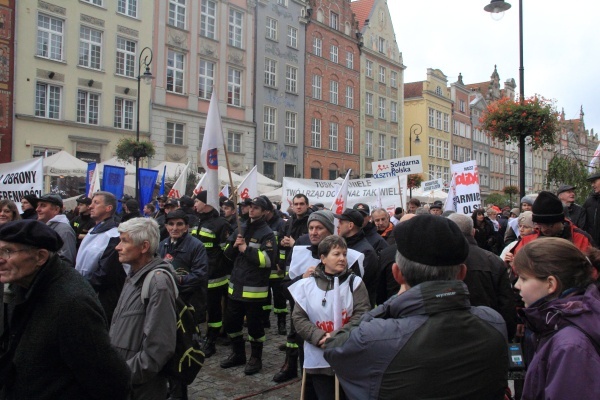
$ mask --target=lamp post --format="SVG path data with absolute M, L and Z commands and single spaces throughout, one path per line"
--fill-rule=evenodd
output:
M 522 104 L 524 101 L 524 80 L 523 47 L 523 17 L 522 0 L 519 0 L 519 52 L 520 56 L 519 77 L 520 81 L 519 90 L 519 99 Z M 521 135 L 519 137 L 519 182 L 520 196 L 521 198 L 526 195 L 525 184 L 525 136 Z M 489 4 L 483 8 L 484 10 L 493 14 L 502 13 L 511 8 L 512 5 L 502 0 L 491 0 Z
M 512 166 L 516 164 L 517 164 L 516 157 L 517 159 L 518 155 L 519 154 L 511 152 L 509 156 L 509 185 L 512 189 L 512 181 L 513 171 Z M 512 198 L 512 190 L 509 194 L 511 208 L 513 207 Z
M 140 139 L 140 97 L 141 81 L 143 78 L 146 84 L 150 84 L 152 79 L 154 78 L 149 68 L 153 58 L 153 53 L 150 47 L 146 47 L 141 50 L 139 55 L 137 85 L 137 110 L 136 133 L 136 143 L 139 143 Z M 136 151 L 135 158 L 135 198 L 139 200 L 141 198 L 140 194 L 139 179 L 139 164 L 140 156 L 139 151 Z M 142 75 L 142 67 L 146 67 L 144 72 Z
M 416 123 L 410 127 L 409 134 L 409 156 L 412 156 L 412 136 L 414 132 L 415 138 L 415 143 L 417 144 L 421 142 L 419 138 L 419 136 L 422 132 L 422 127 L 420 124 Z M 412 185 L 409 189 L 410 194 L 410 198 L 412 198 Z

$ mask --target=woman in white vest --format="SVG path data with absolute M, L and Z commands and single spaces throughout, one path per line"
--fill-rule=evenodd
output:
M 289 290 L 297 304 L 292 315 L 294 325 L 298 334 L 305 340 L 304 347 L 305 356 L 304 363 L 306 378 L 304 390 L 304 399 L 335 399 L 335 380 L 333 370 L 323 358 L 323 345 L 333 332 L 341 328 L 346 324 L 359 321 L 362 315 L 370 309 L 370 304 L 367 289 L 361 278 L 355 275 L 348 269 L 347 254 L 347 244 L 343 238 L 336 235 L 331 235 L 322 240 L 318 247 L 320 262 L 310 277 L 302 279 L 290 286 Z M 342 392 L 340 398 L 345 398 Z

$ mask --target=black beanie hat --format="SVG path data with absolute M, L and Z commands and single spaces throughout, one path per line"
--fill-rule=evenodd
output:
M 532 210 L 533 215 L 532 219 L 534 223 L 538 223 L 549 224 L 564 221 L 565 218 L 562 203 L 556 195 L 547 191 L 541 191 L 533 203 Z
M 2 241 L 13 243 L 18 243 L 41 249 L 45 249 L 49 251 L 55 252 L 61 249 L 63 245 L 63 241 L 59 235 L 51 228 L 47 225 L 39 221 L 30 219 L 24 220 L 13 221 L 0 225 L 0 236 Z
M 39 200 L 36 195 L 32 194 L 33 195 L 26 195 L 21 198 L 23 198 L 27 200 L 32 206 L 35 210 L 37 208 L 38 200 Z
M 195 196 L 195 198 L 204 203 L 207 203 L 207 192 L 208 191 L 204 190 L 200 192 Z
M 461 264 L 466 260 L 469 250 L 468 243 L 457 224 L 449 219 L 429 214 L 422 214 L 397 224 L 394 229 L 394 235 L 398 251 L 405 259 L 429 266 L 452 266 Z

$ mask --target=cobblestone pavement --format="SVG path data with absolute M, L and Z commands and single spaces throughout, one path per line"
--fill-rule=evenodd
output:
M 206 360 L 204 366 L 195 381 L 188 388 L 188 396 L 190 400 L 221 399 L 256 399 L 265 400 L 288 399 L 300 399 L 301 380 L 299 378 L 279 384 L 272 381 L 272 376 L 278 372 L 285 360 L 285 352 L 279 350 L 278 345 L 286 343 L 286 336 L 278 335 L 276 318 L 271 314 L 271 328 L 266 330 L 266 340 L 263 351 L 263 369 L 258 373 L 249 377 L 244 374 L 244 366 L 227 369 L 222 369 L 219 365 L 220 361 L 230 354 L 231 346 L 224 346 L 218 340 L 216 354 Z M 246 341 L 246 352 L 248 359 L 250 355 L 250 345 Z M 289 328 L 289 315 L 288 317 L 288 330 Z

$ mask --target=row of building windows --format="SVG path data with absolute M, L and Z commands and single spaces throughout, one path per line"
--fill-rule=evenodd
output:
M 313 40 L 313 54 L 320 57 L 323 57 L 323 40 L 319 37 L 315 37 Z M 331 44 L 330 47 L 329 56 L 329 60 L 334 63 L 339 64 L 339 46 L 336 44 Z M 354 69 L 354 52 L 350 50 L 346 50 L 345 66 L 350 69 Z
M 398 144 L 398 137 L 394 136 L 390 136 L 389 145 L 388 144 L 386 135 L 382 133 L 378 133 L 377 152 L 377 160 L 383 160 L 389 158 L 397 158 L 398 154 L 397 152 Z M 374 132 L 369 130 L 365 131 L 365 157 L 369 158 L 373 158 L 374 144 Z M 386 153 L 389 154 L 389 157 L 386 156 Z M 386 152 L 387 149 L 390 152 Z
M 380 65 L 378 68 L 378 81 L 382 84 L 386 84 L 387 72 L 387 68 Z M 374 62 L 368 59 L 366 60 L 365 75 L 369 78 L 373 78 L 374 70 Z M 396 71 L 390 71 L 389 80 L 391 88 L 398 88 L 398 75 Z
M 435 129 L 442 130 L 449 133 L 449 127 L 450 115 L 441 111 L 432 108 L 428 108 L 428 126 Z
M 279 21 L 270 17 L 266 17 L 266 26 L 265 37 L 270 40 L 278 42 L 279 40 Z M 286 44 L 290 47 L 296 49 L 298 48 L 298 28 L 288 25 L 287 30 Z
M 428 156 L 433 157 L 440 158 L 445 160 L 449 160 L 449 147 L 450 143 L 447 141 L 441 139 L 437 139 L 429 136 L 428 141 Z
M 278 62 L 275 60 L 269 58 L 265 58 L 264 81 L 264 85 L 274 88 L 277 88 L 279 84 L 278 79 Z M 285 65 L 285 91 L 291 93 L 298 94 L 298 68 L 294 66 L 290 65 Z
M 263 139 L 267 141 L 277 141 L 278 137 L 277 126 L 278 128 L 277 115 L 277 109 L 269 106 L 264 106 L 263 123 Z M 284 137 L 284 142 L 287 144 L 298 144 L 298 114 L 290 111 L 286 111 L 285 114 Z
M 374 97 L 373 93 L 367 92 L 365 94 L 365 114 L 373 116 L 374 112 L 373 108 L 374 106 L 373 101 Z M 387 101 L 386 97 L 380 96 L 378 99 L 378 118 L 382 119 L 386 119 Z M 398 102 L 390 100 L 389 105 L 389 113 L 391 122 L 398 122 Z
M 322 120 L 318 118 L 313 117 L 311 121 L 311 147 L 318 148 L 322 148 Z M 328 150 L 339 151 L 339 123 L 331 120 L 328 127 L 328 140 L 329 138 Z M 344 151 L 348 154 L 354 154 L 354 127 L 349 125 L 344 127 Z
M 322 94 L 323 78 L 322 76 L 315 74 L 312 78 L 312 97 L 315 99 L 322 100 L 323 98 Z M 335 80 L 329 80 L 329 102 L 333 104 L 339 104 L 339 82 Z M 347 85 L 345 92 L 345 106 L 350 109 L 354 109 L 354 86 Z
M 428 176 L 429 174 L 428 180 L 440 179 L 441 178 L 444 182 L 448 183 L 450 178 L 450 167 L 437 165 L 429 163 L 428 168 Z

